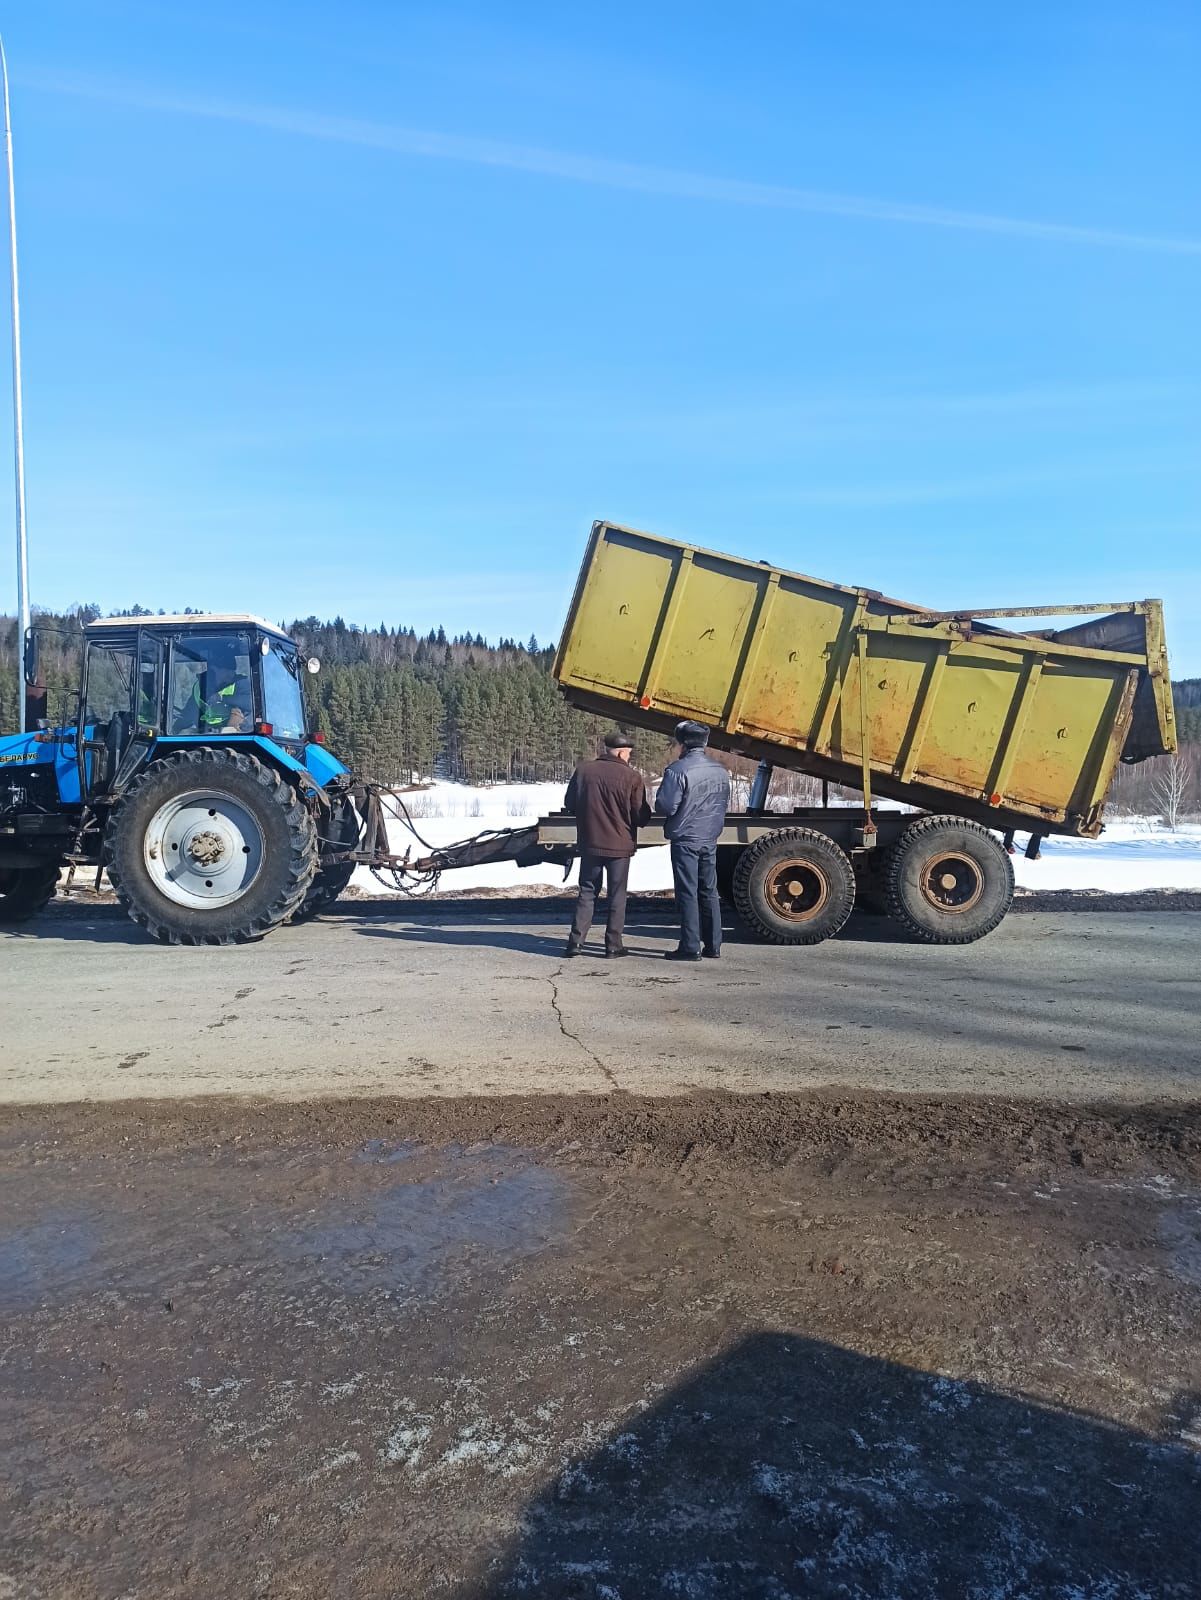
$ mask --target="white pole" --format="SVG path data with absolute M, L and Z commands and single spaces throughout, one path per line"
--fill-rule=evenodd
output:
M 18 626 L 17 645 L 18 699 L 20 707 L 20 732 L 26 732 L 25 696 L 23 690 L 23 648 L 30 621 L 23 438 L 23 423 L 19 291 L 13 153 L 7 62 L 2 39 L 0 39 L 0 75 L 3 85 L 3 111 L 10 247 L 13 405 L 18 591 Z

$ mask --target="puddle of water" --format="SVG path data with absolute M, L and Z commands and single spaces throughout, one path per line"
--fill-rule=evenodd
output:
M 368 1140 L 356 1154 L 356 1160 L 377 1165 L 388 1165 L 397 1164 L 410 1159 L 425 1148 L 419 1141 L 410 1139 L 397 1142 L 378 1138 Z
M 1169 1268 L 1176 1276 L 1197 1287 L 1201 1287 L 1201 1206 L 1173 1207 L 1163 1212 L 1159 1220 L 1159 1238 L 1169 1255 Z
M 62 1215 L 0 1234 L 0 1304 L 9 1307 L 29 1307 L 52 1295 L 56 1296 L 87 1286 L 96 1279 L 102 1270 L 98 1257 L 99 1243 L 93 1225 L 81 1217 Z
M 535 1251 L 557 1234 L 566 1213 L 568 1188 L 561 1176 L 534 1164 L 515 1165 L 513 1151 L 475 1150 L 468 1152 L 438 1151 L 441 1170 L 430 1178 L 399 1184 L 351 1201 L 339 1200 L 323 1208 L 310 1226 L 274 1237 L 271 1249 L 285 1260 L 315 1262 L 320 1275 L 351 1291 L 387 1287 L 415 1287 L 474 1251 L 510 1258 Z
M 203 1262 L 240 1267 L 273 1261 L 349 1293 L 376 1288 L 411 1288 L 429 1282 L 445 1268 L 531 1253 L 559 1234 L 568 1206 L 569 1184 L 519 1150 L 485 1145 L 431 1149 L 415 1141 L 372 1140 L 353 1153 L 360 1176 L 338 1186 L 306 1216 L 263 1203 L 248 1234 L 230 1228 L 219 1206 L 194 1229 L 189 1215 L 179 1215 L 177 1228 L 157 1213 L 124 1213 L 120 1203 L 87 1214 L 40 1208 L 34 1220 L 0 1229 L 0 1308 L 17 1312 L 105 1289 L 127 1295 L 166 1295 Z M 405 1163 L 413 1163 L 411 1182 L 398 1181 Z M 364 1191 L 364 1180 L 387 1185 Z M 397 1168 L 395 1179 L 380 1170 Z

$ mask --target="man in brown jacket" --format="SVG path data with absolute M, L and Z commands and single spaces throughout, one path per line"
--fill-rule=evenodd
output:
M 633 741 L 617 730 L 605 736 L 603 755 L 578 767 L 567 789 L 565 806 L 575 816 L 580 857 L 579 895 L 565 956 L 577 956 L 592 923 L 596 897 L 605 878 L 608 907 L 605 953 L 608 958 L 626 956 L 623 934 L 630 859 L 636 851 L 638 827 L 652 818 L 643 780 L 629 765 Z

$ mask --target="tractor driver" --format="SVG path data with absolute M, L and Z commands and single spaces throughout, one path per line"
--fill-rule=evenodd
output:
M 200 698 L 200 679 L 197 680 L 194 690 L 199 711 L 200 730 L 206 733 L 238 734 L 250 722 L 250 686 L 248 677 L 237 672 L 235 663 L 226 665 L 211 664 L 208 675 L 209 683 L 215 681 L 218 686 L 205 700 Z
M 248 671 L 240 667 L 238 658 L 233 649 L 214 650 L 207 660 L 188 664 L 194 676 L 183 703 L 174 714 L 174 731 L 178 733 L 235 734 L 249 728 L 251 717 L 251 691 Z

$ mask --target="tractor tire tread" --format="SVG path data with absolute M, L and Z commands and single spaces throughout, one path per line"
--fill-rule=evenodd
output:
M 14 897 L 11 888 L 0 892 L 0 925 L 11 926 L 30 920 L 42 911 L 55 896 L 61 869 L 60 860 L 52 859 L 37 867 L 15 869 L 11 875 L 14 887 L 19 887 L 21 892 Z M 9 875 L 0 873 L 0 879 Z
M 130 919 L 162 944 L 177 946 L 227 946 L 254 941 L 287 922 L 304 900 L 317 870 L 316 840 L 313 819 L 298 793 L 275 769 L 254 756 L 229 749 L 208 747 L 197 750 L 177 751 L 146 769 L 114 806 L 105 831 L 104 864 L 113 890 Z M 115 865 L 116 845 L 124 818 L 150 786 L 168 784 L 175 774 L 194 767 L 202 770 L 215 761 L 229 765 L 242 776 L 251 779 L 282 812 L 289 831 L 291 843 L 288 882 L 284 890 L 244 926 L 228 933 L 197 933 L 171 928 L 151 911 L 136 903 Z
M 304 898 L 292 915 L 291 922 L 297 924 L 312 920 L 333 905 L 348 886 L 355 870 L 354 862 L 335 862 L 318 868 Z M 324 843 L 353 848 L 358 846 L 361 826 L 357 811 L 348 796 L 331 797 L 331 814 L 321 830 Z
M 322 913 L 334 904 L 349 884 L 354 868 L 331 867 L 319 870 L 301 903 L 290 917 L 293 925 L 311 920 Z

